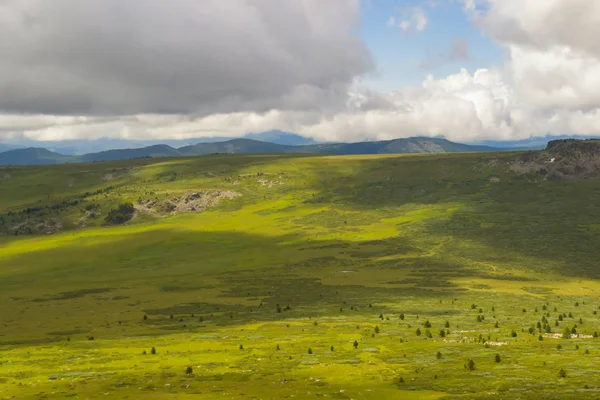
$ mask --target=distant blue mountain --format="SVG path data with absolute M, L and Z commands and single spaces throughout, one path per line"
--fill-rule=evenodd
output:
M 8 144 L 2 143 L 0 143 L 0 153 L 3 152 L 20 148 L 22 148 L 21 146 Z
M 136 140 L 105 138 L 90 140 L 37 141 L 31 140 L 22 140 L 6 143 L 0 143 L 0 153 L 10 150 L 21 148 L 44 148 L 60 154 L 73 156 L 91 153 L 98 153 L 111 150 L 126 149 L 135 149 L 161 145 L 165 145 L 176 148 L 194 145 L 200 143 L 213 143 L 226 141 L 236 139 L 236 137 L 203 137 L 199 138 L 176 140 Z M 312 139 L 306 138 L 296 134 L 275 130 L 265 132 L 245 134 L 243 138 L 251 139 L 269 143 L 294 146 L 316 144 L 317 142 Z
M 328 154 L 332 155 L 353 154 L 390 154 L 425 153 L 470 152 L 482 152 L 505 151 L 505 149 L 479 145 L 475 146 L 451 142 L 445 139 L 433 138 L 416 137 L 382 141 L 378 141 L 355 143 L 333 143 L 293 146 L 259 141 L 246 138 L 239 138 L 221 142 L 203 143 L 175 148 L 164 144 L 132 149 L 119 149 L 73 156 L 65 155 L 42 148 L 31 148 L 12 150 L 0 153 L 0 165 L 30 165 L 87 162 L 109 161 L 151 157 L 169 157 L 192 156 L 211 154 L 257 154 L 280 153 Z
M 246 134 L 241 137 L 206 137 L 177 140 L 135 140 L 104 138 L 92 140 L 37 141 L 31 140 L 23 140 L 0 143 L 0 153 L 15 149 L 30 148 L 43 148 L 64 155 L 75 156 L 121 149 L 137 149 L 160 145 L 166 145 L 176 149 L 201 143 L 216 143 L 241 138 L 286 146 L 307 146 L 321 143 L 294 133 L 277 130 Z M 533 137 L 528 139 L 507 141 L 495 140 L 472 142 L 466 144 L 515 149 L 544 149 L 549 141 L 572 138 L 583 139 L 598 138 L 599 136 L 571 136 L 565 135 L 549 136 Z M 430 139 L 444 139 L 442 135 Z
M 136 140 L 105 138 L 90 140 L 83 139 L 79 140 L 47 141 L 22 140 L 8 143 L 0 144 L 0 153 L 6 151 L 18 148 L 28 148 L 32 147 L 39 148 L 44 148 L 57 153 L 73 156 L 119 149 L 136 149 L 159 145 L 167 145 L 175 148 L 192 145 L 202 142 L 213 142 L 229 140 L 233 138 L 227 137 L 208 137 L 204 138 L 179 140 Z M 2 145 L 8 147 L 3 149 Z
M 266 131 L 268 132 L 256 133 L 251 133 L 244 135 L 244 138 L 249 139 L 265 142 L 283 145 L 292 146 L 299 146 L 317 144 L 318 142 L 311 138 L 306 138 L 297 134 L 276 130 Z

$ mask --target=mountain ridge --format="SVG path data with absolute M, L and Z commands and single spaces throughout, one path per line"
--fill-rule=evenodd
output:
M 75 156 L 65 155 L 42 148 L 31 148 L 12 150 L 0 153 L 0 165 L 36 165 L 87 162 L 114 161 L 138 158 L 157 157 L 171 157 L 194 156 L 223 153 L 230 154 L 293 153 L 334 155 L 365 154 L 405 154 L 428 153 L 471 152 L 489 152 L 514 151 L 515 149 L 498 148 L 489 146 L 461 144 L 438 138 L 415 137 L 380 141 L 349 143 L 330 143 L 293 146 L 259 141 L 245 138 L 238 138 L 220 142 L 208 142 L 175 148 L 165 144 L 132 149 L 117 149 Z

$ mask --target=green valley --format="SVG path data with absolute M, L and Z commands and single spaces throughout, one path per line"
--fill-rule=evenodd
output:
M 600 272 L 597 253 L 600 243 L 600 187 L 596 179 L 554 178 L 539 168 L 523 168 L 523 152 L 418 155 L 342 155 L 264 154 L 140 159 L 94 163 L 0 167 L 0 398 L 261 399 L 295 398 L 378 399 L 521 399 L 526 398 L 567 399 L 599 396 L 596 361 L 600 351 Z

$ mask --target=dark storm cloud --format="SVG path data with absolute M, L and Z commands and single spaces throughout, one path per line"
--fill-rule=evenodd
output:
M 345 102 L 347 85 L 356 77 L 370 70 L 372 61 L 362 42 L 351 33 L 359 18 L 359 1 L 335 0 L 182 0 L 174 1 L 152 0 L 2 0 L 0 7 L 0 111 L 11 113 L 34 113 L 80 115 L 124 115 L 142 113 L 192 113 L 198 115 L 243 111 L 261 112 L 272 108 L 302 110 L 320 107 L 335 109 Z

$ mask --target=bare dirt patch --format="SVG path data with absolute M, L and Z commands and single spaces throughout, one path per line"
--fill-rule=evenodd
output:
M 237 193 L 229 190 L 206 190 L 202 191 L 191 192 L 161 200 L 155 199 L 139 199 L 135 207 L 138 212 L 142 213 L 175 215 L 185 213 L 199 213 L 216 206 L 223 200 L 229 200 L 241 196 Z

